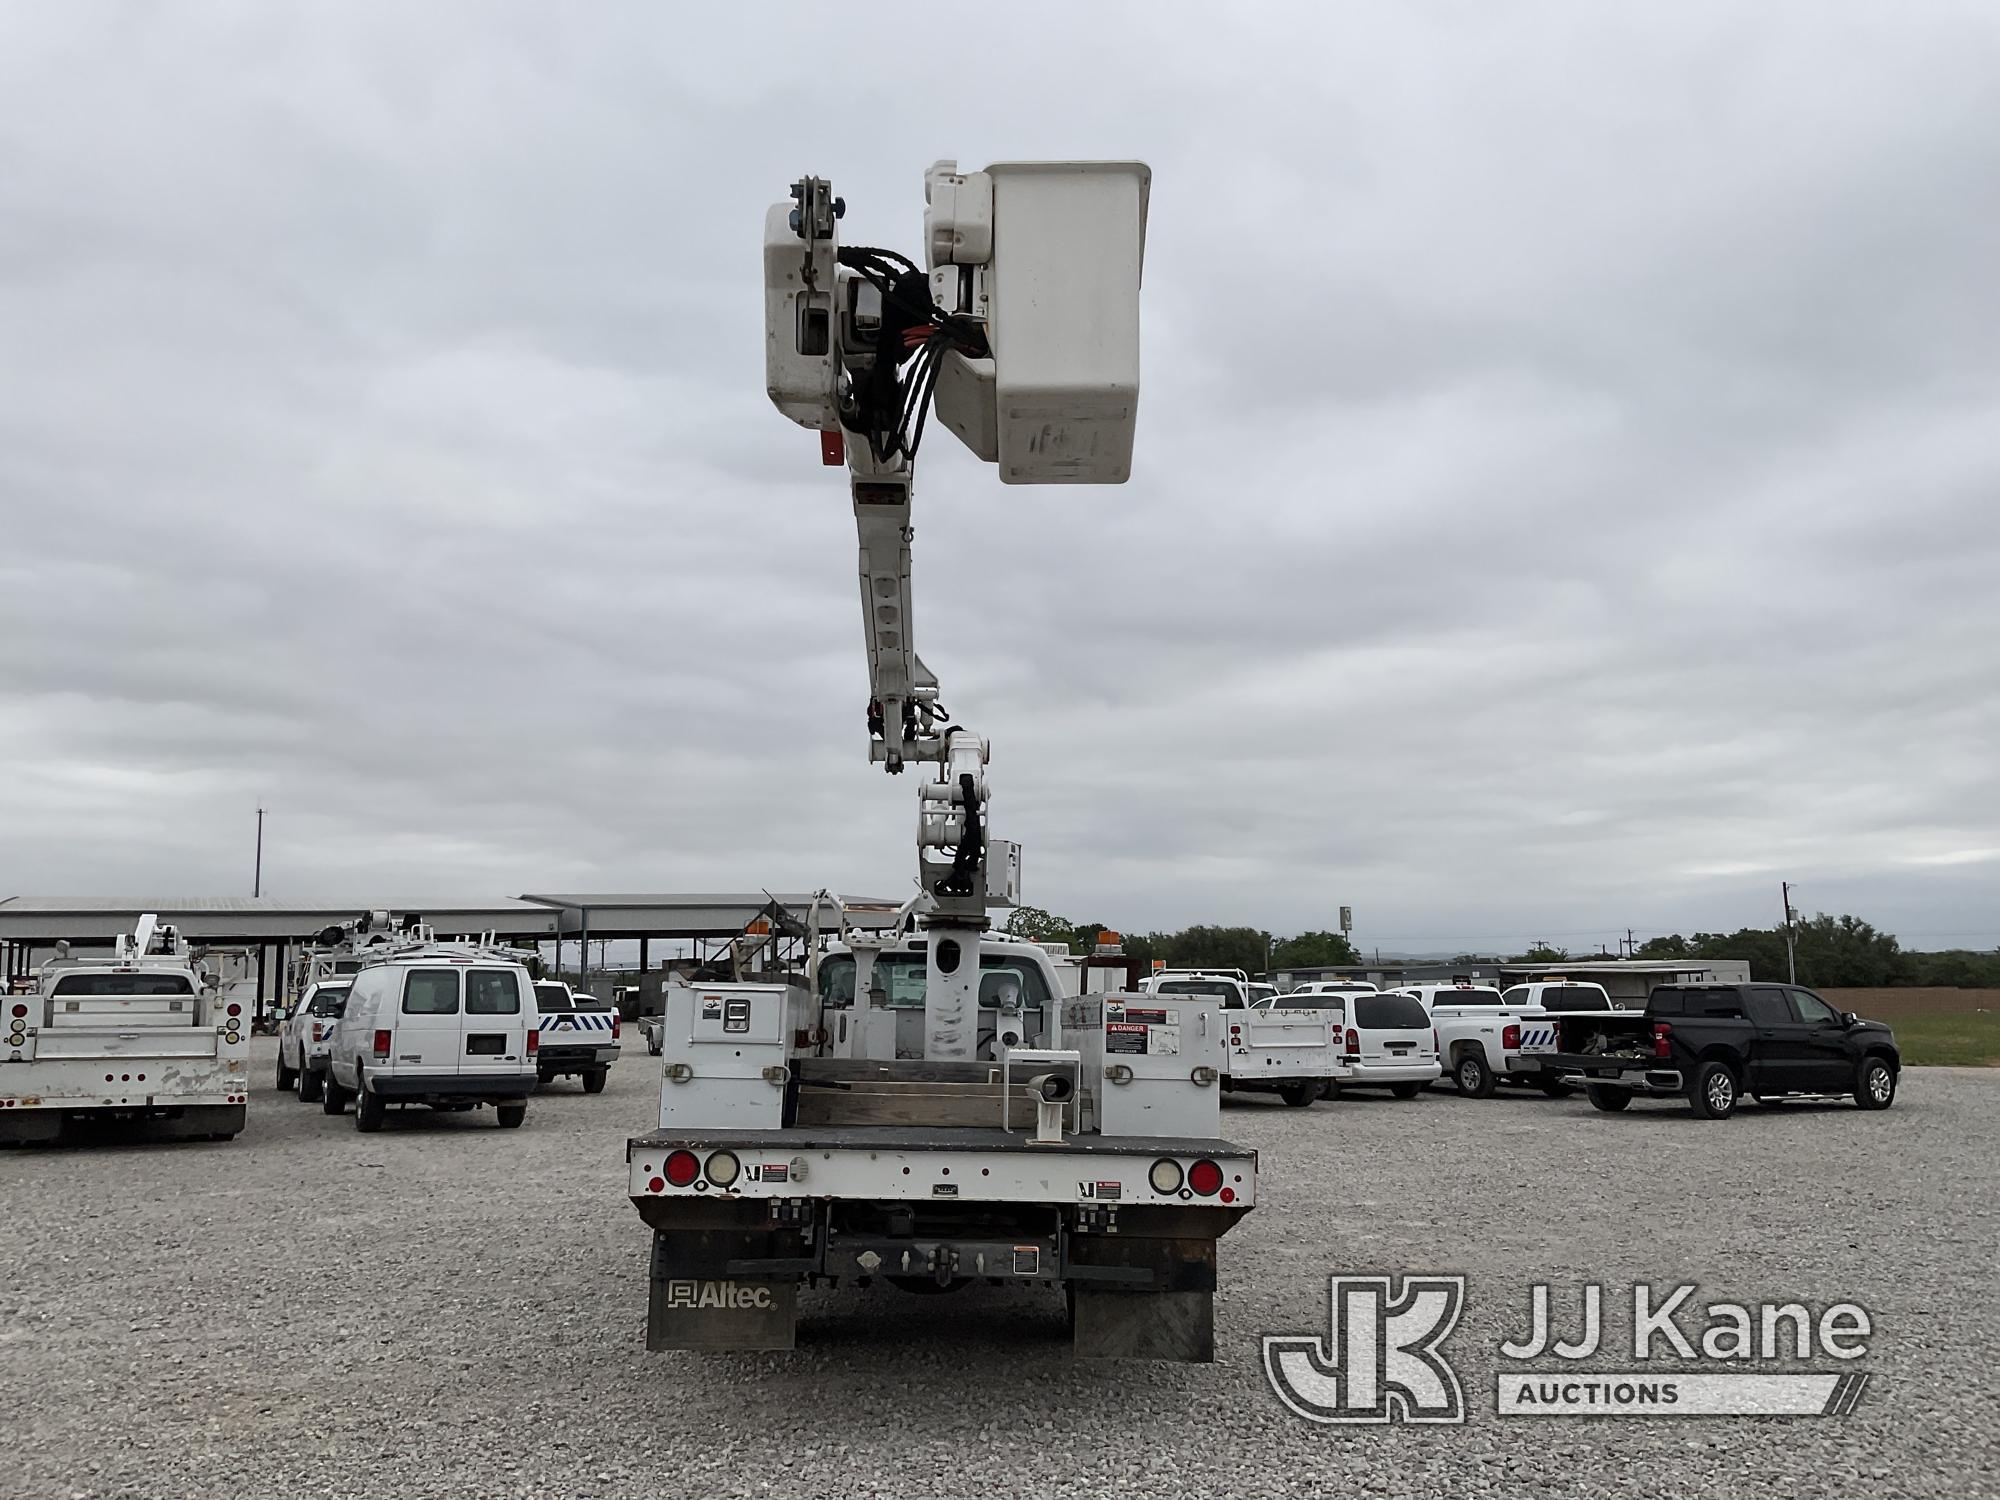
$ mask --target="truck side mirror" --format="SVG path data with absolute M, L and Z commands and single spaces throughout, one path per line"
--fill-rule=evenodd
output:
M 1860 1019 L 1856 1013 L 1849 1011 L 1840 1012 L 1840 1021 L 1844 1027 L 1851 1029 L 1860 1024 Z

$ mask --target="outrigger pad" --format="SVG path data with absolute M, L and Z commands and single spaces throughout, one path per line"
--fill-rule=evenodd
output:
M 1147 1359 L 1206 1363 L 1214 1360 L 1213 1292 L 1203 1291 L 1121 1291 L 1074 1284 L 1073 1356 L 1078 1359 Z

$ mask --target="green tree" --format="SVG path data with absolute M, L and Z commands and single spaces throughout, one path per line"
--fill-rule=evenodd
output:
M 1511 961 L 1518 963 L 1558 963 L 1568 961 L 1570 956 L 1567 950 L 1554 947 L 1545 943 L 1539 943 L 1530 947 L 1527 951 Z
M 1677 933 L 1673 934 L 1656 936 L 1639 945 L 1635 950 L 1633 956 L 1640 959 L 1682 959 L 1690 956 L 1689 940 Z
M 1281 970 L 1352 965 L 1360 963 L 1359 957 L 1346 935 L 1337 932 L 1310 931 L 1279 940 L 1270 960 L 1270 969 Z
M 1058 942 L 1075 943 L 1075 930 L 1074 925 L 1040 907 L 1024 906 L 1015 908 L 1007 920 L 1004 930 L 1008 935 L 1034 942 Z
M 1822 913 L 1796 925 L 1795 933 L 1800 983 L 1830 987 L 1881 987 L 1905 982 L 1912 967 L 1894 935 L 1880 932 L 1869 923 L 1847 914 L 1837 918 Z
M 1151 934 L 1158 946 L 1148 957 L 1165 959 L 1170 966 L 1184 968 L 1235 968 L 1254 974 L 1264 971 L 1269 950 L 1269 934 L 1255 928 L 1194 925 L 1170 935 Z

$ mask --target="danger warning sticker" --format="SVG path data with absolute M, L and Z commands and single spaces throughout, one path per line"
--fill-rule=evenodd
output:
M 1105 1024 L 1105 1050 L 1107 1054 L 1143 1054 L 1147 1052 L 1147 1033 L 1149 1028 L 1142 1024 L 1116 1022 Z
M 1106 1023 L 1105 1032 L 1105 1050 L 1108 1054 L 1178 1055 L 1180 1029 L 1177 1025 L 1147 1024 L 1130 1022 Z

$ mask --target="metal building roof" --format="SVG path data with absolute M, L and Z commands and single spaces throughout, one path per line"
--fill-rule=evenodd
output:
M 563 915 L 544 904 L 514 899 L 486 902 L 357 902 L 338 904 L 304 904 L 271 897 L 34 897 L 0 898 L 0 940 L 40 944 L 65 939 L 77 942 L 102 942 L 132 930 L 141 914 L 154 913 L 192 939 L 208 941 L 296 941 L 375 909 L 422 916 L 443 932 L 494 932 L 507 937 L 557 937 Z

